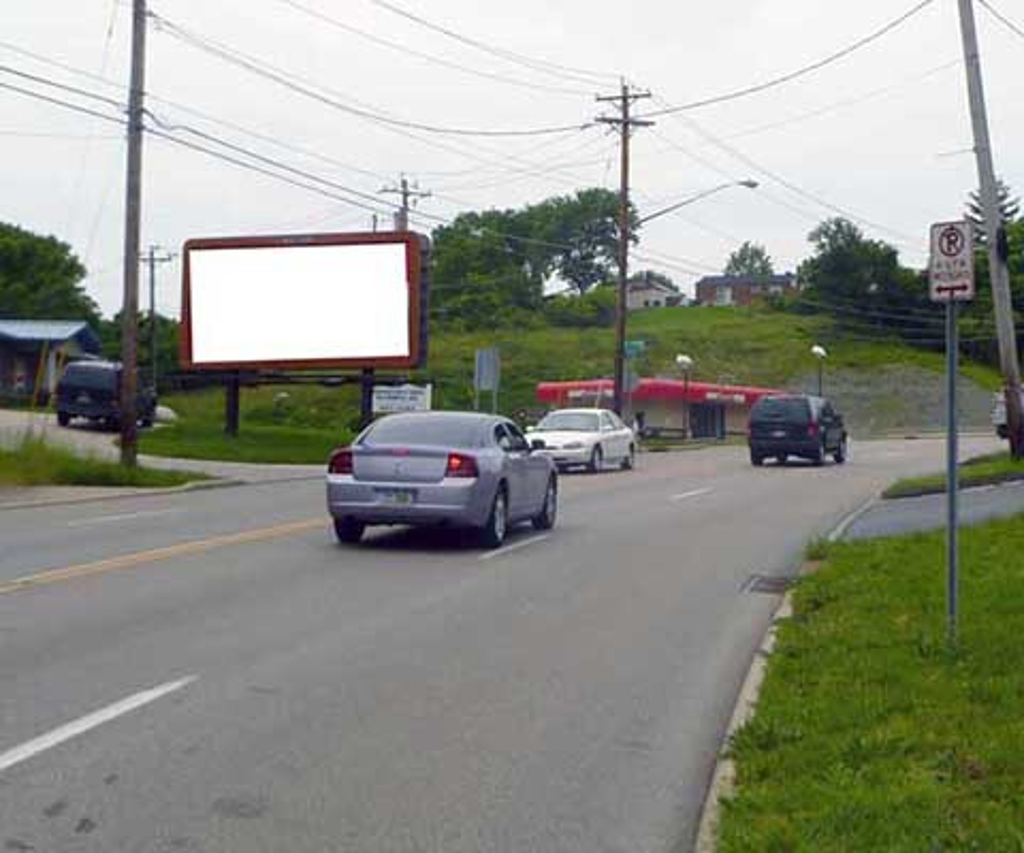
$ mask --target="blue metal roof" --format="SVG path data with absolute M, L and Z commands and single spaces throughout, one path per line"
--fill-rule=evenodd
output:
M 98 352 L 101 347 L 99 339 L 87 323 L 82 321 L 44 320 L 0 319 L 0 339 L 5 339 L 23 342 L 40 342 L 59 343 L 72 339 L 77 339 L 83 349 L 89 352 Z

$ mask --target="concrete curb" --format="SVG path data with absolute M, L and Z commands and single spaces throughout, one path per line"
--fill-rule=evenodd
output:
M 45 499 L 18 501 L 0 504 L 0 511 L 28 509 L 107 502 L 129 498 L 146 498 L 180 494 L 190 492 L 239 487 L 251 484 L 244 481 L 227 479 L 216 479 L 188 483 L 176 487 L 145 489 L 127 488 L 120 492 L 96 495 L 56 497 L 51 499 Z
M 1011 473 L 968 484 L 960 483 L 960 491 L 987 490 L 1020 483 L 1024 480 L 1024 473 Z M 946 494 L 946 489 L 944 485 L 940 487 L 925 487 L 909 492 L 889 497 L 882 495 L 881 500 L 887 502 L 891 502 L 923 497 Z
M 701 812 L 694 849 L 696 853 L 715 853 L 718 848 L 718 836 L 722 802 L 732 797 L 736 790 L 736 764 L 727 753 L 729 745 L 736 734 L 754 715 L 767 670 L 768 660 L 774 649 L 779 625 L 793 615 L 792 593 L 786 593 L 773 615 L 762 641 L 755 654 L 740 690 L 722 743 Z M 840 540 L 855 522 L 879 501 L 875 496 L 847 515 L 825 537 L 830 543 Z M 807 574 L 813 565 L 805 561 L 801 566 L 800 575 Z

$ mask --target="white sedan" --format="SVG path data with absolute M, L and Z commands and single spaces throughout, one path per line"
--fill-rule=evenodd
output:
M 548 455 L 560 469 L 583 466 L 592 472 L 597 472 L 610 464 L 629 470 L 635 466 L 636 440 L 634 433 L 614 412 L 597 409 L 564 409 L 551 412 L 535 427 L 528 430 L 531 440 L 541 440 L 545 446 L 537 452 Z

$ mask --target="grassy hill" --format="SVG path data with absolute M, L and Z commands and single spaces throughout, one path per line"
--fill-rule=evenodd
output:
M 927 413 L 928 424 L 915 422 L 924 401 L 941 400 L 943 355 L 909 348 L 898 342 L 845 341 L 826 317 L 793 315 L 764 309 L 696 308 L 688 309 L 653 309 L 630 314 L 629 338 L 647 341 L 647 354 L 636 366 L 643 376 L 676 376 L 675 356 L 683 351 L 695 359 L 694 379 L 794 389 L 807 388 L 817 368 L 809 348 L 819 342 L 828 348 L 827 391 L 846 407 L 851 421 L 871 430 L 930 425 L 935 413 Z M 357 419 L 358 397 L 355 388 L 290 387 L 242 390 L 243 443 L 233 445 L 220 440 L 224 394 L 218 390 L 172 395 L 164 401 L 181 415 L 182 425 L 147 436 L 142 445 L 145 452 L 207 455 L 214 451 L 226 458 L 278 461 L 321 461 L 332 443 L 347 440 Z M 436 408 L 471 408 L 474 354 L 477 347 L 498 346 L 502 355 L 502 389 L 498 406 L 505 413 L 536 406 L 535 389 L 538 381 L 607 377 L 613 370 L 614 330 L 542 327 L 531 329 L 504 328 L 464 334 L 441 333 L 432 337 L 428 367 L 416 377 L 434 381 Z M 998 376 L 987 367 L 964 365 L 969 414 L 978 419 L 989 389 L 998 388 Z M 280 452 L 268 457 L 259 447 L 280 444 Z

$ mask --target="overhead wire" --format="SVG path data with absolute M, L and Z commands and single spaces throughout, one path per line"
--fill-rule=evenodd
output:
M 574 80 L 581 83 L 593 85 L 596 81 L 602 81 L 598 85 L 607 85 L 608 81 L 619 80 L 621 75 L 617 73 L 589 70 L 565 65 L 534 57 L 530 57 L 465 35 L 443 25 L 438 24 L 386 0 L 369 0 L 372 4 L 458 42 L 510 62 L 557 78 Z
M 980 4 L 985 8 L 988 13 L 1019 37 L 1024 38 L 1024 28 L 1014 22 L 1003 13 L 996 8 L 989 0 L 979 0 Z
M 412 56 L 428 62 L 473 76 L 512 86 L 548 93 L 577 96 L 593 94 L 590 90 L 547 85 L 474 68 L 417 49 L 368 32 L 295 0 L 278 0 L 278 2 L 330 26 L 408 56 Z
M 557 126 L 515 129 L 507 128 L 501 129 L 453 127 L 395 118 L 386 114 L 345 103 L 337 98 L 325 95 L 296 80 L 297 76 L 267 62 L 195 33 L 151 11 L 150 16 L 162 31 L 184 43 L 273 82 L 285 88 L 338 110 L 377 123 L 439 135 L 463 137 L 508 138 L 557 135 L 579 132 L 592 126 L 592 121 Z
M 727 92 L 677 105 L 666 104 L 661 110 L 646 113 L 640 118 L 653 118 L 681 113 L 716 104 L 724 103 L 764 92 L 794 81 L 831 65 L 853 54 L 887 35 L 932 5 L 936 0 L 922 0 L 893 20 L 851 44 L 821 59 L 784 74 L 779 75 L 766 81 Z

